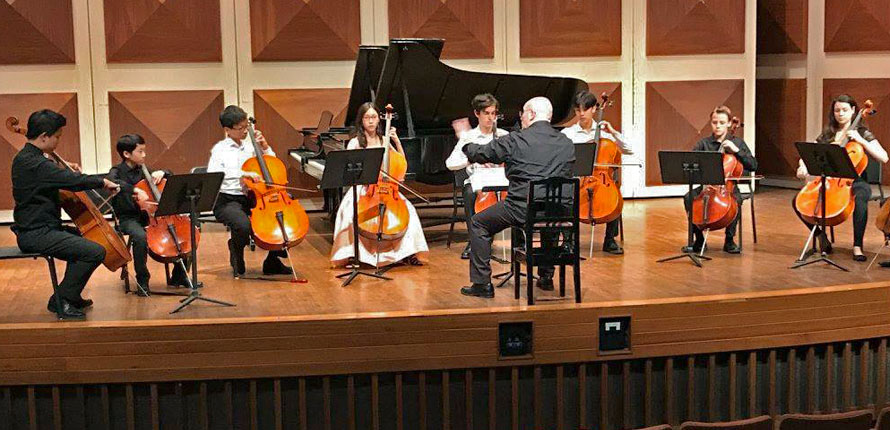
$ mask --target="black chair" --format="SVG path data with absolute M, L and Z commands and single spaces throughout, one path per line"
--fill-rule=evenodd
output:
M 565 267 L 570 264 L 573 268 L 573 279 L 575 299 L 576 303 L 581 303 L 580 264 L 580 224 L 578 212 L 579 183 L 578 179 L 551 178 L 530 182 L 526 220 L 522 227 L 513 227 L 512 242 L 512 268 L 516 300 L 520 298 L 521 279 L 520 268 L 523 261 L 526 265 L 527 297 L 529 306 L 534 304 L 534 285 L 533 268 L 543 266 L 559 266 L 559 295 L 565 298 Z
M 61 299 L 57 292 L 58 288 L 58 278 L 54 263 L 54 258 L 48 255 L 37 253 L 27 253 L 22 251 L 16 246 L 12 246 L 8 247 L 0 247 L 0 260 L 19 259 L 31 258 L 35 259 L 39 258 L 43 258 L 47 261 L 54 296 L 56 297 L 57 314 L 62 315 L 62 306 Z
M 753 179 L 756 174 L 755 172 L 746 172 L 751 177 L 750 181 L 746 180 L 737 181 L 737 186 L 740 194 L 741 200 L 739 208 L 739 218 L 738 229 L 739 249 L 743 248 L 743 212 L 745 201 L 750 201 L 750 210 L 752 229 L 753 242 L 757 244 L 757 235 L 754 198 L 756 187 L 755 180 Z
M 453 173 L 454 178 L 453 183 L 452 198 L 453 202 L 449 230 L 446 242 L 446 247 L 449 248 L 452 242 L 455 224 L 457 222 L 462 222 L 466 220 L 465 215 L 458 215 L 459 208 L 462 208 L 465 204 L 463 196 L 464 181 L 469 178 L 465 169 L 462 169 Z

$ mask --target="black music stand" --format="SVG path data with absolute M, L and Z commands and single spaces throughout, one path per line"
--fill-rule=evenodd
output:
M 819 176 L 821 183 L 818 200 L 821 207 L 821 214 L 818 226 L 814 224 L 800 257 L 790 268 L 794 269 L 818 262 L 824 262 L 848 273 L 848 269 L 827 258 L 827 254 L 823 250 L 818 258 L 807 260 L 806 255 L 811 239 L 815 248 L 815 228 L 821 227 L 822 234 L 826 234 L 826 220 L 825 216 L 826 204 L 825 193 L 827 176 L 854 180 L 859 177 L 844 147 L 837 145 L 806 142 L 796 142 L 795 145 L 810 175 Z
M 574 147 L 575 161 L 573 167 L 573 175 L 578 178 L 590 177 L 593 173 L 596 157 L 598 145 L 594 140 L 584 143 L 576 143 Z M 592 220 L 592 216 L 593 204 L 588 204 L 589 209 L 588 218 L 590 221 L 590 235 L 591 233 L 590 243 L 589 258 L 593 257 L 594 229 L 595 224 Z M 588 186 L 587 190 L 589 203 L 593 201 L 593 188 Z M 581 260 L 587 260 L 582 255 Z
M 351 271 L 337 275 L 336 278 L 346 278 L 340 286 L 345 287 L 360 275 L 386 280 L 393 279 L 379 274 L 359 270 L 360 266 L 359 242 L 360 238 L 358 223 L 358 206 L 357 185 L 369 185 L 377 182 L 384 155 L 384 148 L 370 148 L 366 149 L 332 151 L 327 153 L 325 169 L 320 183 L 321 189 L 338 189 L 344 187 L 352 188 L 353 208 L 353 247 L 355 263 L 351 266 Z
M 235 306 L 234 304 L 202 296 L 198 289 L 196 233 L 198 229 L 198 213 L 212 210 L 224 176 L 221 172 L 176 175 L 171 176 L 167 181 L 156 211 L 155 216 L 177 215 L 187 213 L 189 214 L 191 225 L 190 231 L 192 247 L 191 252 L 191 271 L 190 292 L 170 314 L 176 313 L 183 309 L 197 300 L 201 300 L 225 306 Z
M 723 185 L 725 181 L 721 152 L 703 151 L 659 151 L 659 162 L 663 184 L 687 184 L 689 195 L 692 196 L 694 185 Z M 698 267 L 702 267 L 702 260 L 710 260 L 712 258 L 697 254 L 693 247 L 693 235 L 692 210 L 687 212 L 687 252 L 673 256 L 657 260 L 659 263 L 687 257 Z

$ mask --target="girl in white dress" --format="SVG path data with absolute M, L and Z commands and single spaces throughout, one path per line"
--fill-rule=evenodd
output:
M 360 236 L 359 245 L 359 261 L 371 265 L 385 266 L 402 261 L 411 265 L 423 265 L 417 257 L 420 252 L 427 252 L 428 248 L 417 212 L 413 206 L 403 195 L 409 214 L 409 222 L 405 234 L 399 239 L 380 242 L 379 248 L 377 241 Z M 343 196 L 335 222 L 331 259 L 333 267 L 345 266 L 354 256 L 353 237 L 353 194 L 351 188 Z M 348 142 L 347 149 L 361 149 L 383 146 L 383 137 L 379 131 L 380 119 L 379 109 L 372 103 L 364 103 L 359 107 L 356 122 L 357 135 Z M 404 156 L 404 152 L 394 127 L 388 131 L 393 148 Z M 357 195 L 361 198 L 366 186 L 358 186 Z

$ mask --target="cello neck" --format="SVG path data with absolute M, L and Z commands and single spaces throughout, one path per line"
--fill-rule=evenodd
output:
M 269 170 L 264 159 L 264 151 L 260 147 L 256 139 L 254 127 L 255 120 L 253 117 L 249 117 L 247 127 L 248 135 L 251 141 L 263 178 L 266 183 L 272 183 L 273 181 Z
M 153 180 L 152 176 L 145 164 L 141 164 L 140 167 L 143 177 L 147 184 L 152 194 L 152 196 L 156 202 L 160 202 L 160 192 Z

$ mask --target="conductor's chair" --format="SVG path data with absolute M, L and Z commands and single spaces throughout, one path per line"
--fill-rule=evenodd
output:
M 535 304 L 533 271 L 535 267 L 550 267 L 557 266 L 559 271 L 559 295 L 565 298 L 565 266 L 572 265 L 575 302 L 581 303 L 580 262 L 580 224 L 578 212 L 579 183 L 578 179 L 551 178 L 529 182 L 528 205 L 525 223 L 520 227 L 513 227 L 512 267 L 516 300 L 520 299 L 521 278 L 520 267 L 523 261 L 526 265 L 527 299 L 529 305 Z

